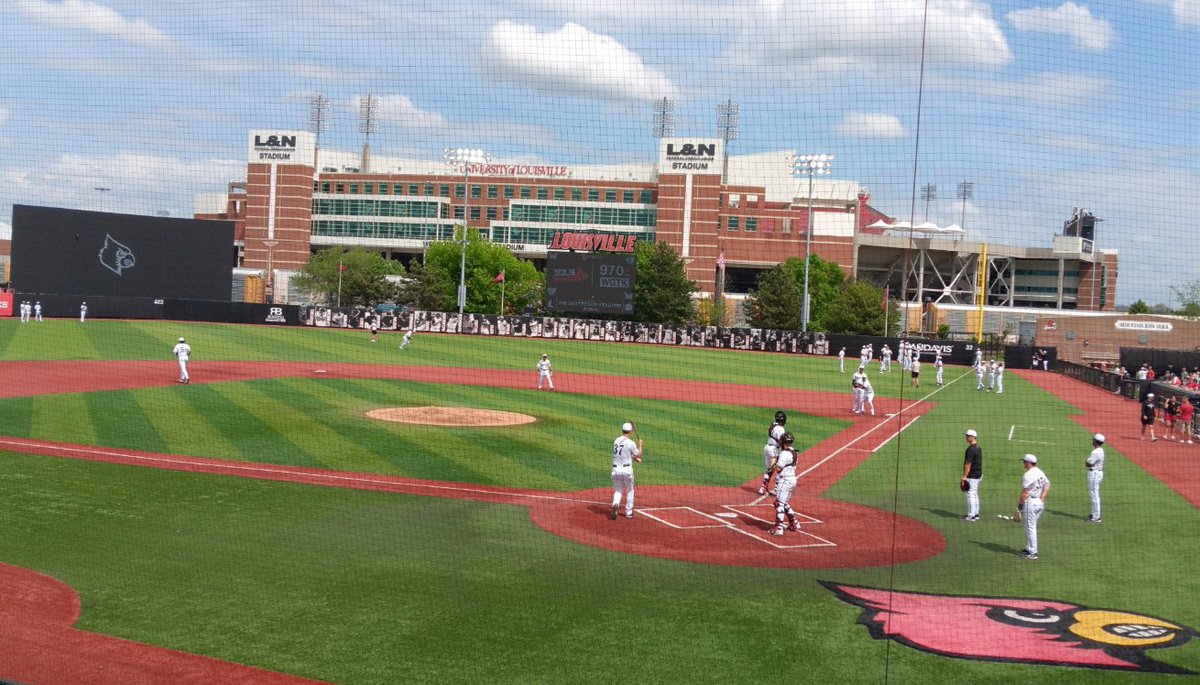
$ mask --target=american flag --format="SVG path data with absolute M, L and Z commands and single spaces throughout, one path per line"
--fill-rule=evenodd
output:
M 725 259 L 724 255 L 723 250 L 719 254 L 716 263 L 719 269 L 724 269 L 725 265 Z

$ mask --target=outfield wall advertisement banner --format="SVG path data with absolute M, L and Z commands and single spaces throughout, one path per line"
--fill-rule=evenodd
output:
M 96 297 L 104 296 L 164 299 L 229 300 L 234 222 L 155 217 L 18 205 L 13 208 L 12 247 L 12 282 L 14 289 L 34 293 Z

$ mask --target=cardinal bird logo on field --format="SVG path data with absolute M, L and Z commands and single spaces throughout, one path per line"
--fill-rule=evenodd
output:
M 131 249 L 113 238 L 110 234 L 106 234 L 105 241 L 98 254 L 101 264 L 119 276 L 123 275 L 123 271 L 136 266 L 136 258 Z
M 857 622 L 867 627 L 874 639 L 893 639 L 912 648 L 935 654 L 964 659 L 1190 675 L 1192 671 L 1155 661 L 1146 655 L 1145 650 L 1180 646 L 1192 638 L 1194 630 L 1157 618 L 1114 610 L 1089 608 L 1052 600 L 939 595 L 897 591 L 821 582 L 844 602 L 864 608 Z

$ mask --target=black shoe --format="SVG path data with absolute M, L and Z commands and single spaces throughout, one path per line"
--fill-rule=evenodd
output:
M 1030 560 L 1038 560 L 1038 555 L 1035 553 L 1026 553 L 1025 555 L 1025 559 Z
M 612 505 L 610 514 L 609 518 L 612 520 L 617 520 L 619 505 L 615 504 Z
M 978 520 L 978 517 L 974 517 L 969 515 L 965 515 L 961 517 L 961 520 L 965 522 L 974 522 Z

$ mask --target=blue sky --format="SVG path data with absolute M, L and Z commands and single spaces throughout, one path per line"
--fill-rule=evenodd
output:
M 928 217 L 939 224 L 963 223 L 973 238 L 1015 245 L 1047 246 L 1077 205 L 1101 217 L 1099 245 L 1122 253 L 1117 302 L 1175 303 L 1170 288 L 1200 279 L 1186 218 L 1198 180 L 1200 0 L 1124 0 L 1017 2 L 929 1 L 922 71 L 922 0 L 513 0 L 471 1 L 253 0 L 10 0 L 0 6 L 0 230 L 8 227 L 14 202 L 189 217 L 196 194 L 222 192 L 227 181 L 244 175 L 247 132 L 254 128 L 307 128 L 310 98 L 320 92 L 333 102 L 322 148 L 359 149 L 357 101 L 370 92 L 381 100 L 378 129 L 371 141 L 377 154 L 439 158 L 443 147 L 484 147 L 498 160 L 534 160 L 569 165 L 655 160 L 653 102 L 674 98 L 678 136 L 714 136 L 717 104 L 730 99 L 740 106 L 739 138 L 729 148 L 732 155 L 784 149 L 835 154 L 834 178 L 853 180 L 871 189 L 873 205 L 892 216 L 925 220 L 920 186 L 938 186 Z M 974 183 L 974 197 L 965 203 L 955 198 L 958 182 Z

